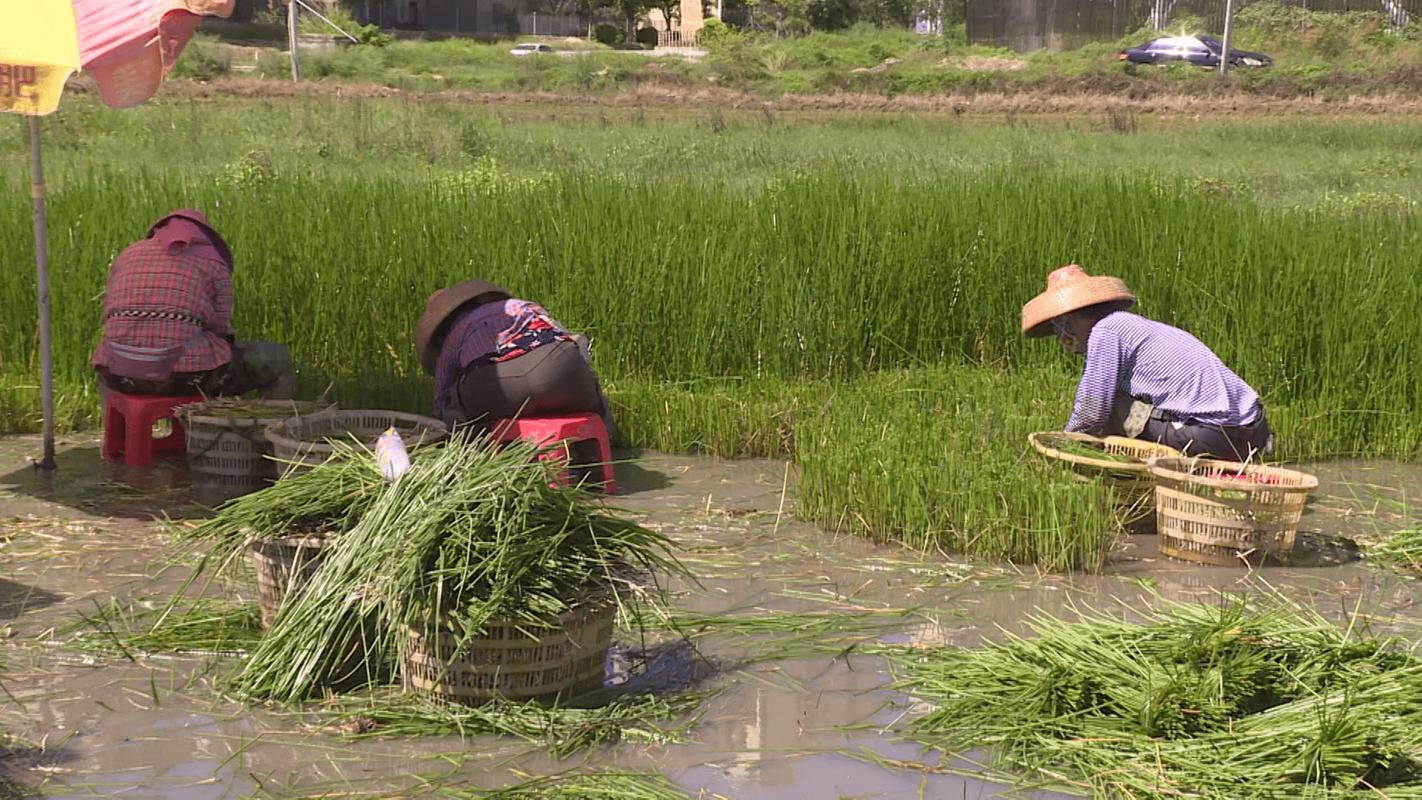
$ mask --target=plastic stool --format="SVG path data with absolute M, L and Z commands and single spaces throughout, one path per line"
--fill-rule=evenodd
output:
M 563 444 L 562 453 L 555 449 L 541 456 L 544 460 L 559 459 L 567 465 L 558 478 L 563 485 L 571 485 L 570 468 L 576 468 L 580 464 L 599 467 L 601 474 L 600 488 L 607 494 L 615 494 L 616 490 L 609 435 L 602 418 L 594 413 L 554 417 L 523 417 L 499 420 L 492 426 L 494 438 L 500 442 L 524 440 L 545 448 Z M 572 457 L 578 443 L 595 442 L 597 453 L 595 463 L 590 460 L 575 462 Z
M 104 392 L 102 458 L 112 461 L 121 460 L 129 466 L 146 467 L 151 465 L 154 453 L 186 453 L 185 436 L 183 426 L 173 413 L 174 408 L 187 403 L 202 402 L 205 398 L 201 395 L 168 396 L 128 394 L 107 388 Z M 164 419 L 171 420 L 171 434 L 161 438 L 153 437 L 153 424 Z

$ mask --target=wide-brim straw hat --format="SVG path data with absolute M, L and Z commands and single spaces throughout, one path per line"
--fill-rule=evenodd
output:
M 1088 275 L 1079 265 L 1072 264 L 1052 271 L 1047 277 L 1047 289 L 1022 307 L 1021 325 L 1023 334 L 1028 337 L 1038 337 L 1051 334 L 1050 321 L 1067 313 L 1103 303 L 1121 303 L 1128 309 L 1137 299 L 1120 278 Z
M 446 321 L 457 311 L 472 301 L 483 298 L 483 302 L 511 299 L 512 295 L 506 290 L 494 284 L 480 280 L 468 280 L 434 292 L 427 300 L 425 309 L 415 328 L 415 347 L 426 373 L 434 374 L 439 352 L 436 342 L 437 336 Z

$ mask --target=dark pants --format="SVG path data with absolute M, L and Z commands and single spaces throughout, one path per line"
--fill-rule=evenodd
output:
M 1256 421 L 1247 426 L 1223 426 L 1174 421 L 1151 416 L 1139 438 L 1165 444 L 1178 450 L 1188 456 L 1203 456 L 1239 462 L 1251 461 L 1268 450 L 1271 444 L 1272 432 L 1262 409 Z
M 238 396 L 254 390 L 266 399 L 291 399 L 294 392 L 293 367 L 289 353 L 283 345 L 257 341 L 240 341 L 233 344 L 231 361 L 215 369 L 196 373 L 175 373 L 165 381 L 140 380 L 111 374 L 102 367 L 95 368 L 102 385 L 128 394 L 165 395 L 201 394 L 207 397 Z
M 517 416 L 552 416 L 571 413 L 592 413 L 601 415 L 612 431 L 610 412 L 596 376 L 575 343 L 562 341 L 542 346 L 507 361 L 468 368 L 456 384 L 452 404 L 444 410 L 445 422 L 454 425 L 474 423 L 487 427 L 496 420 Z

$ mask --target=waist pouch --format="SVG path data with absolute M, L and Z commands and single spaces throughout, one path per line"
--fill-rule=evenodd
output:
M 186 343 L 160 348 L 142 347 L 104 340 L 100 346 L 104 348 L 106 369 L 113 375 L 130 379 L 159 382 L 168 380 L 172 375 L 177 364 L 189 346 L 198 342 L 204 333 L 200 332 Z

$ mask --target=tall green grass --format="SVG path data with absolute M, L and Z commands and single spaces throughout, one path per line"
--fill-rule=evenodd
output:
M 1061 399 L 1071 388 L 1061 375 L 1032 370 L 1011 374 L 988 367 L 951 367 L 880 373 L 841 391 L 820 417 L 807 420 L 796 433 L 796 454 L 802 470 L 798 511 L 824 526 L 902 542 L 916 548 L 967 551 L 1018 562 L 1033 562 L 1049 569 L 1100 568 L 1116 535 L 1108 497 L 1100 484 L 1073 482 L 1057 465 L 1047 463 L 1021 446 L 1029 432 L 1059 427 Z
M 1101 538 L 1089 527 L 1086 494 L 1021 464 L 1025 431 L 1064 422 L 1078 365 L 1052 342 L 1026 342 L 1018 335 L 1018 311 L 1049 269 L 1071 261 L 1123 278 L 1140 294 L 1142 313 L 1192 330 L 1263 395 L 1286 455 L 1422 455 L 1422 373 L 1410 367 L 1421 336 L 1417 218 L 1407 205 L 1280 203 L 1265 191 L 1219 191 L 1220 183 L 1187 178 L 1203 147 L 1224 149 L 1232 186 L 1269 187 L 1282 168 L 1270 153 L 1282 148 L 1302 172 L 1294 196 L 1319 196 L 1337 184 L 1331 163 L 1384 165 L 1387 173 L 1354 178 L 1407 184 L 1404 127 L 1316 123 L 1204 127 L 1136 135 L 970 128 L 891 117 L 818 126 L 740 122 L 719 131 L 696 122 L 549 125 L 400 103 L 143 109 L 136 117 L 103 114 L 81 104 L 52 124 L 51 238 L 60 424 L 94 424 L 98 408 L 87 360 L 99 332 L 100 297 L 109 260 L 166 209 L 187 204 L 208 210 L 237 253 L 237 331 L 290 344 L 306 395 L 327 388 L 342 405 L 427 410 L 431 388 L 414 355 L 410 330 L 429 291 L 473 275 L 501 282 L 593 337 L 595 365 L 608 383 L 628 444 L 733 455 L 793 456 L 801 463 L 806 516 L 882 536 L 1062 565 L 1096 563 Z M 8 276 L 0 285 L 0 428 L 33 429 L 39 409 L 29 200 L 18 191 L 0 193 L 0 234 Z M 16 187 L 24 183 L 17 140 L 0 144 L 0 172 Z M 282 123 L 301 133 L 298 153 L 275 147 Z M 120 145 L 131 138 L 136 157 L 125 161 Z
M 238 332 L 290 343 L 308 393 L 332 383 L 343 401 L 423 409 L 430 389 L 414 358 L 411 325 L 429 291 L 473 274 L 542 301 L 567 323 L 593 335 L 598 369 L 610 379 L 848 379 L 885 369 L 960 362 L 1073 366 L 1051 343 L 1022 341 L 1017 326 L 1020 304 L 1039 290 L 1046 269 L 1076 259 L 1092 271 L 1120 275 L 1140 294 L 1142 312 L 1195 332 L 1261 393 L 1292 435 L 1285 444 L 1293 453 L 1417 454 L 1422 422 L 1414 415 L 1422 374 L 1405 367 L 1422 337 L 1414 220 L 1409 216 L 1290 213 L 1177 192 L 1125 176 L 1082 177 L 1053 170 L 988 169 L 944 184 L 932 179 L 819 171 L 752 192 L 698 183 L 644 184 L 586 175 L 465 185 L 357 176 L 287 179 L 251 188 L 219 188 L 200 179 L 150 171 L 93 173 L 57 190 L 51 201 L 57 370 L 67 419 L 82 419 L 88 355 L 97 339 L 100 299 L 108 260 L 166 208 L 189 204 L 211 209 L 237 252 Z M 33 289 L 25 258 L 31 236 L 25 197 L 4 196 L 1 238 L 19 266 L 0 291 L 0 346 L 7 408 L 33 400 Z

